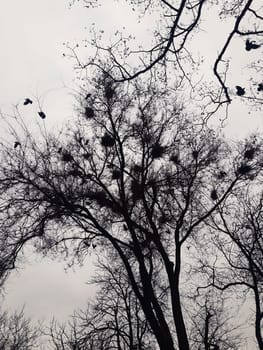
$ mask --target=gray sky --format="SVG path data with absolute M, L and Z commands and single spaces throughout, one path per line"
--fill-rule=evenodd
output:
M 90 26 L 95 22 L 98 28 L 105 30 L 105 34 L 112 33 L 118 28 L 125 26 L 133 30 L 134 34 L 139 33 L 139 28 L 134 28 L 134 16 L 130 8 L 124 6 L 121 12 L 117 3 L 113 6 L 108 2 L 101 8 L 91 10 L 85 9 L 79 4 L 69 9 L 68 0 L 10 0 L 6 1 L 2 0 L 0 15 L 0 41 L 1 45 L 0 64 L 0 109 L 3 113 L 12 115 L 15 104 L 23 118 L 30 124 L 34 124 L 40 106 L 47 115 L 45 122 L 47 129 L 60 128 L 64 122 L 74 115 L 73 107 L 74 99 L 71 94 L 77 88 L 76 75 L 73 69 L 73 62 L 61 55 L 65 52 L 63 42 L 75 43 L 87 38 Z M 52 261 L 38 257 L 31 253 L 28 258 L 21 266 L 18 272 L 13 272 L 6 285 L 6 290 L 3 307 L 20 308 L 25 304 L 25 312 L 32 317 L 49 319 L 54 316 L 60 319 L 64 319 L 73 312 L 75 308 L 85 305 L 88 297 L 93 293 L 90 286 L 85 285 L 93 270 L 91 261 L 86 263 L 85 268 L 75 267 L 75 272 L 71 270 L 64 272 L 65 262 Z M 32 106 L 23 107 L 24 97 L 31 97 L 34 101 Z
M 62 43 L 66 41 L 75 41 L 82 37 L 82 27 L 91 25 L 86 19 L 86 14 L 81 8 L 76 6 L 70 11 L 65 0 L 26 0 L 20 1 L 14 0 L 2 1 L 0 16 L 0 40 L 1 44 L 0 65 L 0 81 L 1 86 L 0 107 L 3 113 L 12 113 L 12 106 L 18 103 L 19 110 L 32 122 L 36 117 L 36 113 L 39 109 L 36 102 L 26 110 L 22 105 L 24 97 L 29 97 L 35 100 L 39 99 L 41 106 L 47 114 L 47 126 L 50 128 L 54 126 L 58 127 L 73 114 L 72 105 L 74 100 L 70 95 L 71 90 L 74 86 L 74 73 L 72 67 L 72 62 L 62 57 L 63 49 Z M 92 294 L 89 287 L 85 284 L 92 270 L 88 263 L 83 269 L 76 267 L 75 272 L 69 270 L 66 274 L 64 270 L 65 264 L 30 255 L 26 262 L 22 264 L 18 272 L 12 274 L 6 286 L 6 293 L 3 307 L 20 308 L 24 303 L 26 313 L 35 317 L 50 319 L 53 315 L 62 319 L 72 313 L 74 308 L 85 305 L 88 296 Z
M 60 127 L 65 120 L 74 115 L 72 106 L 74 101 L 70 94 L 77 85 L 74 79 L 73 62 L 61 57 L 64 51 L 63 42 L 78 42 L 88 36 L 90 26 L 95 22 L 99 28 L 103 29 L 111 35 L 115 30 L 124 26 L 134 34 L 140 36 L 146 42 L 149 37 L 146 18 L 144 24 L 140 26 L 136 24 L 134 14 L 126 7 L 120 8 L 117 1 L 113 6 L 111 1 L 104 1 L 105 5 L 101 8 L 94 10 L 83 9 L 82 5 L 77 5 L 69 9 L 67 0 L 0 0 L 1 4 L 0 19 L 0 41 L 1 45 L 0 62 L 0 108 L 3 113 L 12 113 L 12 106 L 18 104 L 20 112 L 32 121 L 36 118 L 38 107 L 37 103 L 24 110 L 22 105 L 24 97 L 29 97 L 39 101 L 41 106 L 47 115 L 46 124 L 48 128 Z M 76 271 L 63 272 L 66 264 L 38 258 L 32 255 L 19 271 L 14 273 L 10 278 L 6 287 L 6 297 L 3 305 L 16 308 L 26 304 L 26 312 L 30 315 L 42 318 L 56 317 L 63 318 L 69 315 L 77 307 L 85 305 L 87 297 L 91 294 L 90 287 L 85 285 L 92 269 L 89 264 L 82 269 L 76 267 Z M 244 107 L 237 98 L 230 108 L 230 117 L 227 123 L 227 132 L 229 136 L 244 136 L 250 130 L 263 130 L 262 119 L 259 112 L 248 115 L 249 108 Z M 202 25 L 208 28 L 212 23 L 213 33 L 209 30 L 204 29 L 196 45 L 208 53 L 216 51 L 223 37 L 220 22 L 216 24 L 213 19 Z M 236 56 L 236 72 L 233 72 L 233 87 L 236 76 L 244 82 L 246 77 L 241 75 L 246 52 L 236 55 L 243 43 L 237 42 L 229 54 Z M 205 63 L 209 69 L 214 58 L 211 53 L 210 61 Z

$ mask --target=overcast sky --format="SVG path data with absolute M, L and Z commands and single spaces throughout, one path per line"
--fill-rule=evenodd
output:
M 95 22 L 98 28 L 105 30 L 105 33 L 114 33 L 115 29 L 125 26 L 131 29 L 134 24 L 134 16 L 129 7 L 123 7 L 121 12 L 117 3 L 113 6 L 108 2 L 101 8 L 92 10 L 84 8 L 81 3 L 69 9 L 68 0 L 2 0 L 0 15 L 0 41 L 1 45 L 0 64 L 0 82 L 1 86 L 0 103 L 0 110 L 5 114 L 12 115 L 14 106 L 17 106 L 20 113 L 30 123 L 34 123 L 39 107 L 48 115 L 45 121 L 47 129 L 60 128 L 65 121 L 74 116 L 72 91 L 77 88 L 78 81 L 75 81 L 76 75 L 73 69 L 73 62 L 62 56 L 65 51 L 64 42 L 75 43 L 87 38 L 90 26 Z M 63 271 L 67 263 L 52 261 L 35 256 L 31 253 L 30 257 L 22 264 L 18 272 L 14 272 L 8 280 L 3 306 L 15 309 L 26 305 L 25 312 L 31 316 L 43 319 L 48 319 L 54 316 L 60 319 L 64 319 L 78 307 L 83 307 L 92 291 L 90 286 L 84 285 L 93 271 L 90 261 L 82 268 L 77 267 L 73 270 Z M 24 97 L 30 97 L 34 102 L 32 106 L 23 106 Z M 138 34 L 139 29 L 135 26 L 133 33 Z
M 125 6 L 121 11 L 117 1 L 113 7 L 111 0 L 105 3 L 104 7 L 96 10 L 85 9 L 80 5 L 74 6 L 70 11 L 67 0 L 2 0 L 0 15 L 0 41 L 1 45 L 0 64 L 0 83 L 1 87 L 0 102 L 0 108 L 3 113 L 12 113 L 12 106 L 18 104 L 22 114 L 27 114 L 32 122 L 36 116 L 39 105 L 35 103 L 27 109 L 23 109 L 23 98 L 28 97 L 39 101 L 41 107 L 47 114 L 47 124 L 49 128 L 58 127 L 70 117 L 74 117 L 72 92 L 76 85 L 72 61 L 62 57 L 64 51 L 63 42 L 79 42 L 87 36 L 89 27 L 95 22 L 99 28 L 113 31 L 125 25 L 129 29 L 133 28 L 133 34 L 142 36 L 140 32 L 141 28 L 135 24 L 135 18 L 130 10 Z M 76 272 L 70 271 L 64 272 L 65 264 L 31 256 L 19 271 L 12 275 L 7 285 L 4 306 L 16 308 L 26 304 L 26 313 L 42 318 L 54 315 L 59 318 L 63 318 L 70 314 L 75 307 L 83 306 L 91 293 L 89 287 L 85 285 L 92 270 L 89 264 L 82 269 L 76 268 Z M 259 113 L 248 116 L 248 108 L 240 108 L 240 104 L 237 99 L 231 106 L 231 117 L 228 123 L 228 135 L 246 135 L 248 130 L 257 129 L 262 131 L 262 120 Z M 197 43 L 200 47 L 204 46 L 214 48 L 221 38 L 222 28 L 213 26 L 214 30 L 213 34 L 203 31 L 203 41 Z M 242 64 L 243 55 L 236 55 Z M 146 39 L 149 31 L 145 30 L 143 35 Z M 234 50 L 241 49 L 238 43 Z M 145 25 L 147 29 L 147 18 Z

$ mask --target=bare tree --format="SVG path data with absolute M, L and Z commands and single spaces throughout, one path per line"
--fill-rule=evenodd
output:
M 249 190 L 241 188 L 231 200 L 224 208 L 218 208 L 218 212 L 211 225 L 213 229 L 223 234 L 218 234 L 216 239 L 218 249 L 221 253 L 221 258 L 209 267 L 206 265 L 205 270 L 209 275 L 209 285 L 217 289 L 224 291 L 231 289 L 237 291 L 241 289 L 248 294 L 253 296 L 255 308 L 255 334 L 259 348 L 263 350 L 262 330 L 263 308 L 262 302 L 263 292 L 263 273 L 262 264 L 263 258 L 262 209 L 262 193 L 257 186 Z M 244 155 L 248 162 L 252 162 L 258 145 L 249 143 L 246 147 Z
M 67 325 L 59 325 L 58 323 L 52 322 L 49 333 L 51 337 L 51 343 L 58 349 L 76 349 L 80 350 L 89 349 L 89 350 L 96 349 L 141 350 L 145 350 L 156 349 L 154 338 L 147 321 L 142 311 L 139 301 L 135 296 L 123 267 L 115 263 L 114 266 L 100 262 L 98 273 L 92 281 L 99 288 L 98 293 L 94 301 L 89 304 L 86 310 L 77 311 Z
M 182 292 L 180 286 L 183 276 L 185 259 L 182 252 L 187 243 L 200 235 L 210 216 L 222 207 L 236 187 L 245 186 L 256 180 L 262 169 L 261 148 L 260 141 L 253 161 L 248 165 L 216 134 L 195 117 L 195 124 L 185 115 L 181 106 L 177 104 L 174 95 L 158 90 L 151 81 L 148 85 L 137 84 L 117 85 L 105 75 L 96 78 L 95 87 L 82 102 L 80 119 L 67 132 L 65 138 L 61 140 L 53 136 L 45 136 L 42 143 L 27 133 L 26 139 L 20 141 L 21 147 L 15 147 L 1 144 L 0 186 L 1 202 L 1 226 L 5 236 L 1 242 L 3 248 L 1 252 L 14 265 L 20 251 L 27 242 L 33 242 L 39 251 L 61 253 L 82 259 L 93 244 L 100 253 L 113 249 L 123 265 L 134 293 L 161 350 L 174 350 L 176 346 L 181 350 L 189 350 L 189 340 L 182 303 Z M 159 301 L 160 285 L 156 283 L 156 273 L 162 269 L 163 288 L 168 290 L 168 299 L 173 321 L 165 313 L 166 306 Z
M 193 349 L 204 350 L 216 350 L 220 349 L 225 350 L 230 349 L 235 350 L 239 349 L 242 344 L 243 338 L 240 332 L 240 324 L 236 324 L 233 317 L 233 314 L 227 310 L 231 303 L 231 299 L 229 300 L 212 290 L 208 290 L 205 294 L 195 300 L 191 314 L 191 320 L 193 325 L 191 329 L 190 336 L 193 346 L 192 344 Z
M 158 78 L 160 83 L 168 80 L 173 82 L 177 81 L 180 86 L 188 85 L 188 89 L 192 91 L 195 85 L 190 77 L 192 72 L 197 71 L 201 61 L 194 55 L 193 42 L 201 38 L 197 36 L 203 28 L 203 24 L 211 16 L 217 16 L 222 22 L 231 23 L 229 31 L 225 35 L 220 46 L 214 54 L 215 59 L 213 63 L 212 72 L 217 83 L 216 87 L 212 87 L 211 81 L 206 88 L 202 88 L 206 97 L 206 103 L 217 105 L 230 104 L 234 95 L 238 95 L 243 99 L 259 106 L 262 104 L 262 95 L 263 87 L 258 72 L 262 71 L 262 49 L 263 17 L 262 6 L 259 0 L 233 0 L 229 1 L 187 0 L 127 0 L 134 11 L 138 11 L 139 18 L 149 15 L 155 16 L 159 20 L 154 20 L 152 29 L 153 37 L 152 43 L 136 49 L 131 41 L 133 34 L 129 36 L 120 31 L 107 45 L 99 32 L 94 31 L 91 39 L 87 40 L 93 49 L 94 55 L 87 61 L 81 57 L 79 44 L 74 47 L 69 47 L 71 56 L 76 59 L 76 69 L 86 69 L 94 66 L 106 72 L 116 81 L 128 81 L 146 74 L 146 79 L 153 77 Z M 228 57 L 231 46 L 238 40 L 243 42 L 243 46 L 239 48 L 247 53 L 248 61 L 255 50 L 258 54 L 252 65 L 256 71 L 248 74 L 248 81 L 252 80 L 248 90 L 236 82 L 235 87 L 228 84 L 234 84 L 228 78 L 228 72 L 231 61 Z M 95 6 L 104 1 L 83 0 L 87 7 Z M 200 50 L 199 55 L 205 58 L 212 47 L 204 47 L 207 52 Z M 208 30 L 212 31 L 214 23 L 212 21 Z
M 19 312 L 15 312 L 12 314 L 6 312 L 1 312 L 0 317 L 0 346 L 1 350 L 26 350 L 39 349 L 40 344 L 39 343 L 40 332 L 39 328 L 33 325 L 29 318 L 25 318 L 23 309 Z

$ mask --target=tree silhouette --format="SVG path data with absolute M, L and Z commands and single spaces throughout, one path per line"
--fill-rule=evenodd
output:
M 262 191 L 258 192 L 258 187 L 248 189 L 240 188 L 224 208 L 218 208 L 218 212 L 213 218 L 211 226 L 215 231 L 223 235 L 217 235 L 216 239 L 218 248 L 221 253 L 220 258 L 217 262 L 209 266 L 205 263 L 203 267 L 209 276 L 209 281 L 208 286 L 212 286 L 217 289 L 223 291 L 231 289 L 238 293 L 239 290 L 246 291 L 251 294 L 254 300 L 255 323 L 255 334 L 259 349 L 263 349 L 262 330 L 262 324 L 263 314 L 262 310 L 263 274 L 262 265 L 263 255 L 262 216 Z M 245 157 L 253 153 L 256 152 L 256 146 L 252 149 L 250 144 L 248 149 L 244 153 Z M 249 158 L 251 163 L 254 159 L 254 156 Z M 243 191 L 246 191 L 245 196 Z
M 262 142 L 258 139 L 252 161 L 245 147 L 240 154 L 240 146 L 232 149 L 223 139 L 196 117 L 186 115 L 182 107 L 176 101 L 172 92 L 159 90 L 152 81 L 147 84 L 110 85 L 114 92 L 111 96 L 104 94 L 109 82 L 107 76 L 97 76 L 91 100 L 83 98 L 80 115 L 75 124 L 70 126 L 63 139 L 43 133 L 43 142 L 27 133 L 18 152 L 12 145 L 1 144 L 0 182 L 1 204 L 1 269 L 3 277 L 14 266 L 25 244 L 31 242 L 43 253 L 63 254 L 82 261 L 93 246 L 102 257 L 105 251 L 113 251 L 125 271 L 136 299 L 161 350 L 188 350 L 190 345 L 183 304 L 183 289 L 180 284 L 185 275 L 187 258 L 184 254 L 185 247 L 204 234 L 210 218 L 225 207 L 226 202 L 238 188 L 249 188 L 250 184 L 258 183 L 262 168 Z M 159 298 L 160 288 L 167 291 L 167 305 L 163 304 Z M 94 111 L 93 117 L 86 118 L 86 106 Z M 159 273 L 162 277 L 162 287 L 156 282 Z M 170 315 L 165 314 L 167 306 L 171 311 Z
M 256 82 L 260 70 L 262 71 L 262 53 L 261 49 L 263 29 L 263 19 L 262 8 L 257 0 L 236 0 L 217 2 L 185 0 L 176 1 L 166 0 L 131 0 L 126 0 L 132 10 L 138 13 L 139 21 L 145 16 L 153 16 L 152 33 L 152 42 L 135 47 L 132 41 L 134 33 L 126 34 L 120 30 L 115 33 L 115 37 L 107 44 L 99 32 L 91 30 L 94 34 L 90 41 L 91 49 L 95 53 L 88 60 L 82 59 L 78 44 L 74 47 L 68 46 L 70 56 L 76 60 L 76 68 L 85 70 L 95 66 L 110 75 L 114 81 L 129 81 L 145 74 L 145 79 L 158 78 L 160 83 L 170 81 L 173 85 L 176 80 L 178 86 L 190 89 L 192 93 L 197 88 L 191 76 L 198 69 L 201 62 L 195 54 L 194 42 L 203 40 L 199 38 L 200 30 L 204 30 L 203 24 L 213 16 L 221 19 L 219 32 L 224 22 L 229 25 L 229 29 L 223 34 L 220 45 L 214 53 L 214 59 L 212 63 L 212 73 L 217 83 L 216 87 L 211 84 L 203 85 L 201 89 L 205 100 L 210 99 L 213 106 L 218 105 L 230 104 L 233 98 L 232 83 L 228 75 L 229 67 L 232 60 L 228 58 L 232 45 L 239 40 L 244 40 L 244 49 L 250 56 L 252 51 L 257 51 L 258 55 L 252 64 L 257 71 L 247 74 L 253 76 L 252 80 Z M 250 92 L 246 97 L 246 101 L 251 101 L 260 107 L 262 99 L 254 93 L 252 83 Z M 212 48 L 199 45 L 198 55 L 205 59 Z M 103 3 L 103 1 L 83 0 L 82 2 L 89 8 Z M 213 20 L 208 30 L 212 32 L 214 36 L 213 40 L 218 41 L 217 37 L 220 33 L 213 33 Z
M 98 286 L 98 292 L 94 301 L 88 304 L 87 309 L 77 311 L 67 325 L 60 325 L 53 321 L 48 333 L 51 338 L 51 343 L 55 344 L 57 349 L 77 349 L 81 350 L 88 349 L 118 349 L 127 350 L 134 349 L 139 350 L 156 349 L 155 342 L 147 321 L 145 318 L 138 300 L 135 296 L 126 274 L 123 271 L 123 267 L 115 263 L 114 266 L 107 264 L 100 261 L 98 273 L 91 283 Z
M 24 316 L 23 308 L 20 312 L 15 312 L 11 314 L 7 312 L 1 312 L 0 317 L 0 348 L 4 350 L 28 350 L 39 349 L 39 344 L 38 342 L 40 334 L 40 331 L 37 327 L 33 326 L 32 322 Z
M 193 323 L 190 334 L 193 344 L 192 349 L 202 349 L 207 350 L 220 349 L 224 350 L 231 349 L 235 350 L 240 348 L 243 340 L 240 332 L 235 332 L 239 329 L 239 325 L 234 325 L 233 315 L 231 317 L 227 311 L 228 307 L 226 306 L 227 302 L 226 298 L 222 297 L 222 295 L 217 293 L 213 290 L 208 290 L 205 295 L 199 296 L 201 301 L 196 300 L 192 310 L 191 318 Z

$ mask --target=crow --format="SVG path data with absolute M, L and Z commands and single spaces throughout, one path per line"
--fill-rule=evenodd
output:
M 246 45 L 245 49 L 248 51 L 252 50 L 253 49 L 258 49 L 261 45 L 258 44 L 254 41 L 250 41 L 248 38 L 246 41 Z
M 26 105 L 31 104 L 33 103 L 31 99 L 27 98 L 25 98 L 25 100 L 23 104 L 26 106 Z
M 18 148 L 16 147 L 21 146 L 21 143 L 17 141 L 15 141 L 14 146 L 14 148 Z
M 43 111 L 39 111 L 41 112 L 38 112 L 38 115 L 43 119 L 47 118 L 46 117 L 45 113 Z
M 245 88 L 244 88 L 240 86 L 236 86 L 236 94 L 239 96 L 243 96 L 245 93 Z

